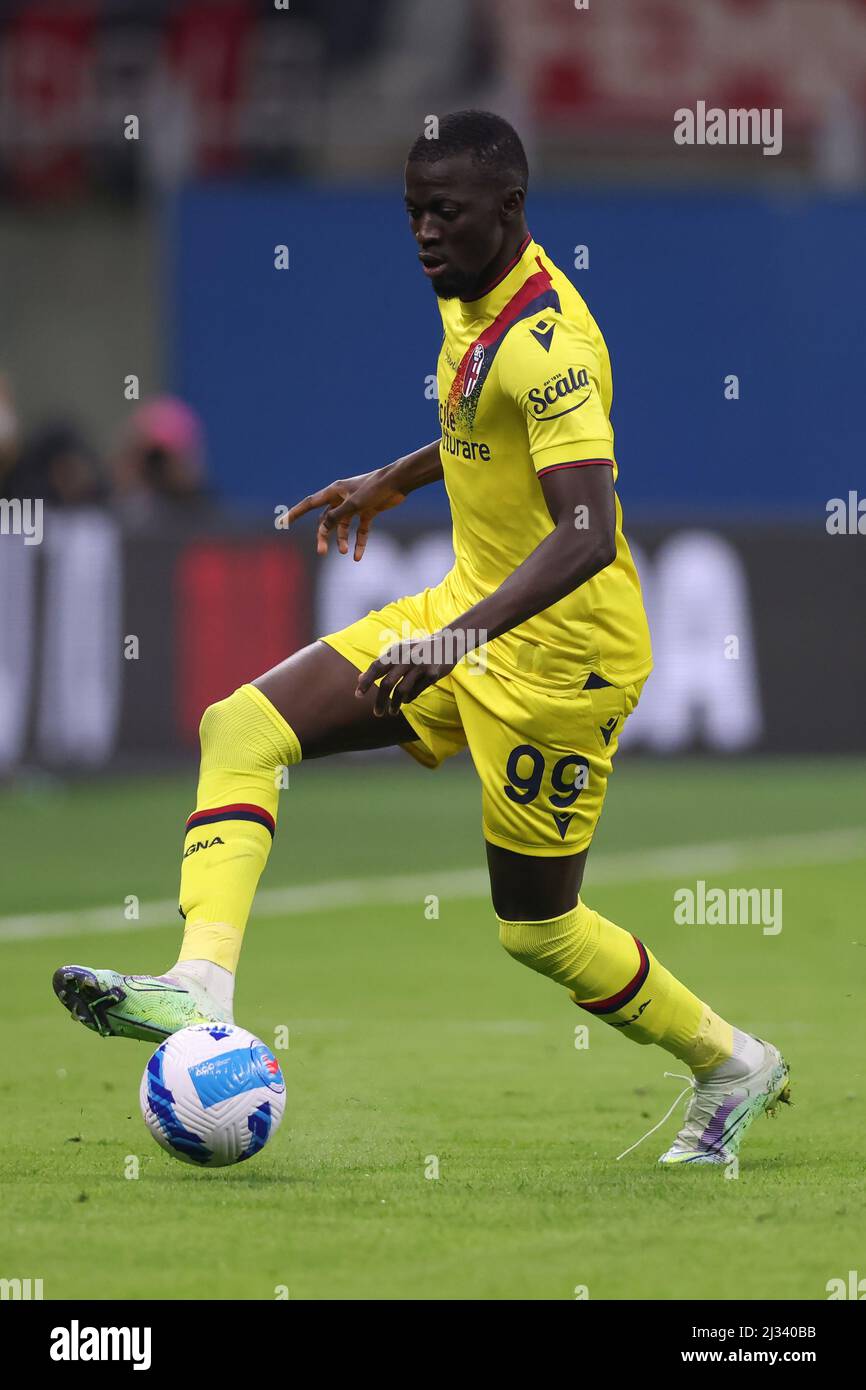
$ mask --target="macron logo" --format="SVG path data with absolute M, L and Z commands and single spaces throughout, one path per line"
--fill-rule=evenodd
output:
M 51 1333 L 50 1358 L 55 1361 L 132 1361 L 134 1370 L 148 1370 L 151 1365 L 151 1339 L 152 1329 L 148 1327 L 102 1327 L 82 1326 L 74 1319 L 69 1327 L 55 1327 Z

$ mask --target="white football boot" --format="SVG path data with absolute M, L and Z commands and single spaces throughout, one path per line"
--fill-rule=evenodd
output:
M 734 1059 L 716 1068 L 706 1077 L 695 1076 L 684 1078 L 690 1082 L 692 1090 L 683 1125 L 669 1149 L 659 1157 L 658 1163 L 665 1166 L 680 1164 L 729 1164 L 738 1153 L 743 1137 L 756 1116 L 761 1114 L 774 1115 L 779 1103 L 790 1104 L 789 1068 L 777 1048 L 757 1038 L 763 1049 L 763 1058 L 754 1069 L 744 1072 Z

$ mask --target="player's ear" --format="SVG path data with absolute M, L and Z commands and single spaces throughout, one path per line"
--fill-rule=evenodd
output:
M 503 220 L 509 222 L 521 216 L 525 205 L 525 190 L 519 186 L 515 186 L 506 190 L 502 200 L 501 211 Z

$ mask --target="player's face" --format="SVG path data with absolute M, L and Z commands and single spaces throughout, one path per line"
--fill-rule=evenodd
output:
M 417 241 L 420 262 L 437 295 L 444 298 L 460 297 L 467 300 L 478 296 L 495 273 L 497 263 L 510 243 L 524 203 L 521 190 L 505 190 L 476 167 L 468 154 L 443 159 L 433 163 L 407 162 L 405 173 L 405 201 L 412 231 Z

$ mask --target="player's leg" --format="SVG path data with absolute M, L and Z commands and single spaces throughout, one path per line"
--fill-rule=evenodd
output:
M 589 907 L 573 890 L 582 875 L 586 852 L 562 860 L 515 854 L 487 844 L 492 894 L 502 944 L 513 958 L 565 987 L 578 1006 L 620 1031 L 624 1037 L 641 1044 L 655 1043 L 686 1064 L 693 1072 L 693 1091 L 684 1125 L 660 1161 L 666 1164 L 686 1162 L 726 1163 L 737 1153 L 744 1134 L 757 1114 L 773 1111 L 779 1100 L 788 1101 L 788 1069 L 776 1048 L 728 1023 L 661 964 L 642 941 Z
M 581 888 L 588 851 L 542 861 L 485 841 L 494 910 L 498 917 L 513 921 L 555 918 L 570 910 L 577 901 Z
M 591 909 L 578 894 L 588 850 L 562 859 L 512 853 L 488 843 L 487 849 L 493 901 L 503 946 L 515 959 L 566 987 L 576 1003 L 638 1043 L 657 1043 L 697 1072 L 710 1070 L 733 1057 L 736 1031 L 667 971 L 640 940 Z M 742 1035 L 742 1045 L 747 1048 L 748 1036 Z
M 196 806 L 187 823 L 181 868 L 180 909 L 186 923 L 179 959 L 165 976 L 128 976 L 116 971 L 69 965 L 55 971 L 54 990 L 75 1018 L 98 1033 L 157 1040 L 190 1023 L 215 1019 L 232 1021 L 234 979 L 243 936 L 259 879 L 269 856 L 275 830 L 280 789 L 286 785 L 288 769 L 304 756 L 382 747 L 418 738 L 404 716 L 373 716 L 374 691 L 356 698 L 357 666 L 331 647 L 318 641 L 250 684 L 206 709 L 200 725 L 201 759 Z
M 687 1123 L 663 1161 L 724 1162 L 732 1156 L 754 1115 L 787 1098 L 787 1070 L 776 1048 L 732 1026 L 665 968 L 639 938 L 594 911 L 579 896 L 588 849 L 598 820 L 622 723 L 636 704 L 639 690 L 593 689 L 562 698 L 512 693 L 491 683 L 464 711 L 469 741 L 484 786 L 484 824 L 493 901 L 503 946 L 513 958 L 565 987 L 576 1004 L 638 1043 L 659 1045 L 692 1068 L 695 1087 Z M 485 722 L 479 706 L 486 701 L 497 723 Z
M 195 979 L 228 1008 L 244 932 L 258 884 L 272 848 L 281 791 L 288 786 L 290 768 L 306 758 L 392 746 L 417 737 L 403 716 L 376 717 L 373 713 L 374 692 L 356 698 L 357 667 L 325 642 L 315 642 L 205 711 L 201 724 L 201 763 L 195 811 L 188 820 L 181 869 L 180 908 L 185 920 L 183 943 L 174 973 Z
M 343 752 L 368 750 L 401 744 L 417 739 L 417 734 L 402 714 L 376 717 L 371 714 L 376 694 L 372 689 L 360 700 L 355 693 L 359 668 L 326 642 L 315 642 L 287 659 L 252 683 L 293 730 L 306 760 Z

